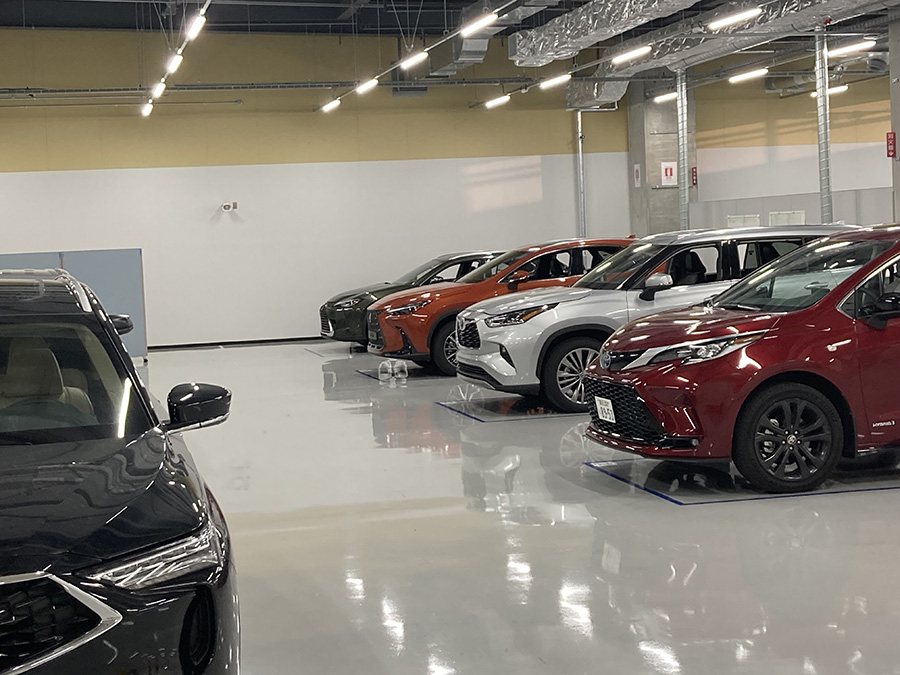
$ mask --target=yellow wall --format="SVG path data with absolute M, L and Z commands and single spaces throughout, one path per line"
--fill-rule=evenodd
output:
M 433 87 L 424 98 L 394 97 L 385 86 L 362 97 L 350 95 L 338 111 L 326 114 L 317 110 L 332 94 L 325 89 L 238 90 L 166 94 L 148 119 L 138 114 L 139 100 L 129 96 L 52 100 L 66 107 L 10 107 L 30 104 L 30 97 L 0 97 L 0 171 L 19 171 L 382 160 L 559 154 L 574 153 L 574 113 L 564 111 L 563 88 L 545 93 L 535 89 L 496 110 L 470 109 L 470 104 L 500 95 L 499 86 Z M 364 80 L 396 58 L 398 44 L 393 39 L 267 35 L 228 35 L 209 32 L 187 47 L 183 66 L 169 81 L 174 84 L 218 84 Z M 162 74 L 167 52 L 163 36 L 157 32 L 43 31 L 10 29 L 0 31 L 0 80 L 5 88 L 81 89 L 150 87 Z M 586 152 L 614 152 L 628 149 L 625 111 L 586 115 Z M 506 57 L 506 41 L 494 40 L 486 63 L 463 70 L 459 77 L 471 78 L 548 75 L 565 69 L 562 63 L 538 71 L 517 69 Z

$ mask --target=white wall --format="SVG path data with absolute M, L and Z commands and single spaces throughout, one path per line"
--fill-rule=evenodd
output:
M 390 279 L 439 253 L 486 248 L 502 249 L 537 241 L 573 236 L 576 231 L 575 161 L 572 155 L 496 158 L 22 173 L 0 174 L 0 193 L 4 206 L 4 252 L 138 247 L 143 248 L 149 345 L 158 345 L 318 335 L 318 305 L 336 292 L 374 281 Z M 627 153 L 587 154 L 588 235 L 621 236 L 629 234 Z M 222 202 L 238 201 L 238 211 L 222 212 Z

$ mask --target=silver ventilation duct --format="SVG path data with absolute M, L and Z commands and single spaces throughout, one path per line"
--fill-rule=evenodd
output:
M 834 23 L 879 10 L 900 7 L 900 0 L 781 0 L 763 6 L 763 12 L 756 18 L 710 34 L 705 24 L 734 12 L 735 8 L 720 9 L 625 42 L 608 51 L 604 56 L 609 59 L 598 68 L 593 78 L 628 77 L 655 68 L 666 67 L 674 71 L 690 67 L 797 33 L 811 30 L 826 23 Z M 587 92 L 573 80 L 567 89 L 567 103 L 572 108 L 589 107 L 612 102 L 607 95 L 596 99 L 585 96 Z M 633 61 L 617 65 L 611 62 L 615 56 L 645 45 L 653 47 L 649 54 Z
M 474 64 L 482 63 L 487 52 L 491 37 L 511 26 L 518 25 L 533 15 L 549 7 L 559 4 L 560 0 L 525 0 L 525 2 L 511 11 L 501 10 L 504 14 L 494 23 L 469 37 L 457 37 L 431 51 L 432 76 L 449 77 Z M 509 5 L 509 0 L 489 0 L 485 2 L 478 2 L 465 8 L 461 13 L 460 26 L 464 26 L 468 23 L 487 13 Z
M 517 66 L 536 67 L 548 64 L 555 60 L 571 58 L 581 50 L 642 25 L 650 21 L 668 16 L 692 6 L 696 0 L 595 0 L 538 28 L 517 32 L 509 38 L 509 57 Z

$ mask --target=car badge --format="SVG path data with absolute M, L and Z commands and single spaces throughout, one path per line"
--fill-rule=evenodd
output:
M 600 359 L 600 364 L 603 369 L 609 369 L 610 365 L 611 365 L 612 357 L 609 351 L 604 350 L 601 354 Z

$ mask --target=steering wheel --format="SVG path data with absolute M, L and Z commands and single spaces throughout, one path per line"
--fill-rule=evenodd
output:
M 14 416 L 34 418 L 53 422 L 62 423 L 68 426 L 84 426 L 97 424 L 97 420 L 91 415 L 85 413 L 73 405 L 53 399 L 37 398 L 29 398 L 17 402 L 7 407 L 0 409 L 0 417 L 10 417 Z
M 867 299 L 871 299 L 871 303 L 865 303 L 861 302 L 858 311 L 861 315 L 864 308 L 868 308 L 875 305 L 875 304 L 881 296 L 879 295 L 873 290 L 864 286 L 860 286 L 858 289 L 863 296 L 867 296 Z

